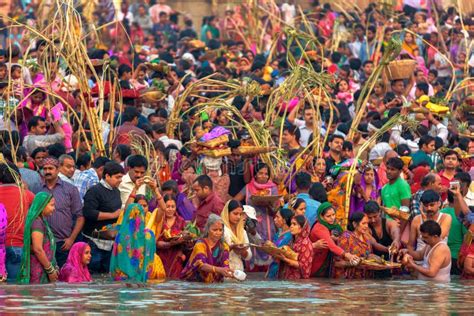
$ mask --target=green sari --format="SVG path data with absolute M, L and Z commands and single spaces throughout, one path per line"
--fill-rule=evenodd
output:
M 18 283 L 23 284 L 30 284 L 31 268 L 31 241 L 32 232 L 31 230 L 33 222 L 41 215 L 44 209 L 52 199 L 52 195 L 46 192 L 39 192 L 35 197 L 27 215 L 24 231 L 24 242 L 21 263 L 21 267 L 17 279 Z M 55 255 L 56 245 L 53 234 L 46 220 L 42 218 L 43 223 L 46 229 L 46 236 L 43 236 L 48 239 L 51 248 L 52 256 L 51 264 L 56 267 Z M 48 283 L 49 281 L 47 273 L 43 270 L 40 279 L 40 283 Z

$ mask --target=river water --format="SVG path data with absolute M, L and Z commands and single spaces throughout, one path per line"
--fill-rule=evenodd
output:
M 156 284 L 147 284 L 145 288 L 132 284 L 98 282 L 86 285 L 72 285 L 61 283 L 55 285 L 27 286 L 3 285 L 0 289 L 0 313 L 24 313 L 45 314 L 80 313 L 110 313 L 146 315 L 151 313 L 170 314 L 206 313 L 223 314 L 247 313 L 251 314 L 266 313 L 299 314 L 317 313 L 338 314 L 421 314 L 442 315 L 455 313 L 473 315 L 473 307 L 474 282 L 455 281 L 449 284 L 439 284 L 413 280 L 393 281 L 349 281 L 313 279 L 308 281 L 296 282 L 253 280 L 240 283 L 232 282 L 211 285 L 173 281 Z

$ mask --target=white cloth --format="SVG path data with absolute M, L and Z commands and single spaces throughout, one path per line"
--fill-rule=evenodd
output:
M 418 279 L 423 280 L 428 280 L 440 282 L 450 282 L 450 276 L 451 264 L 452 266 L 451 259 L 446 267 L 440 269 L 436 275 L 437 276 L 431 277 L 427 277 L 420 273 L 418 275 Z M 429 269 L 429 261 L 433 250 L 443 243 L 442 241 L 438 243 L 433 247 L 432 248 L 428 246 L 425 252 L 422 265 L 424 268 Z
M 305 122 L 304 120 L 296 119 L 295 118 L 293 125 L 297 126 L 299 128 L 300 132 L 300 144 L 302 147 L 306 147 L 308 144 L 309 138 L 313 131 L 311 129 L 307 127 Z
M 122 181 L 119 187 L 119 189 L 121 197 L 122 205 L 122 209 L 124 208 L 129 197 L 135 185 L 133 181 L 131 179 L 129 173 L 127 173 L 122 179 Z M 145 195 L 146 191 L 146 184 L 144 184 L 138 189 L 137 194 L 140 194 Z
M 182 147 L 183 146 L 180 140 L 170 139 L 168 136 L 164 135 L 166 136 L 161 136 L 158 140 L 162 142 L 166 149 L 169 145 L 175 145 L 179 151 Z
M 243 271 L 244 267 L 242 258 L 233 251 L 229 251 L 229 267 L 234 270 L 239 270 Z M 230 246 L 234 245 L 234 242 L 232 240 L 232 233 L 228 227 L 224 225 L 224 239 L 226 243 Z M 247 252 L 247 256 L 244 260 L 250 260 L 252 256 L 252 251 L 251 253 L 250 247 Z M 247 233 L 245 231 L 244 236 L 244 242 L 245 244 L 249 243 L 249 241 Z

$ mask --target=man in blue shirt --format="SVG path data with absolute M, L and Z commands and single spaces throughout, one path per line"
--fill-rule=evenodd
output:
M 295 178 L 297 195 L 296 198 L 300 198 L 304 200 L 306 204 L 306 208 L 305 215 L 309 223 L 311 228 L 315 222 L 317 218 L 317 210 L 321 204 L 319 202 L 311 198 L 308 192 L 312 184 L 311 177 L 307 172 L 301 172 L 296 174 Z

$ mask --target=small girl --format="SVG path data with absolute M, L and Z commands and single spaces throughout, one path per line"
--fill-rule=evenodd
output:
M 13 92 L 14 96 L 20 99 L 22 99 L 23 95 L 23 90 L 24 86 L 23 85 L 22 74 L 22 70 L 21 66 L 17 65 L 12 65 L 10 71 L 10 75 L 12 82 Z
M 353 103 L 353 94 L 350 88 L 351 88 L 348 80 L 344 79 L 342 79 L 337 83 L 336 88 L 336 97 L 339 101 L 345 103 L 343 104 L 349 105 L 352 101 Z

